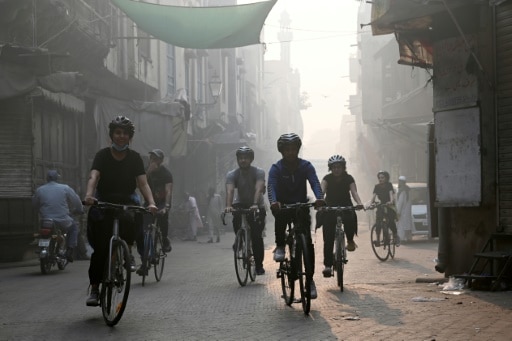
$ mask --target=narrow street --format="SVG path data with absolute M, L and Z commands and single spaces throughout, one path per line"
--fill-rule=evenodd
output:
M 63 271 L 54 270 L 50 275 L 41 275 L 36 261 L 14 264 L 2 264 L 0 280 L 0 302 L 2 309 L 0 320 L 0 340 L 166 340 L 392 340 L 505 340 L 509 338 L 512 296 L 510 292 L 464 291 L 459 295 L 441 293 L 442 286 L 430 283 L 415 283 L 418 278 L 428 281 L 443 277 L 434 271 L 434 259 L 437 254 L 437 242 L 418 237 L 411 243 L 398 247 L 395 259 L 383 263 L 377 260 L 370 248 L 368 227 L 361 222 L 356 252 L 349 253 L 349 262 L 346 268 L 345 289 L 342 294 L 337 287 L 334 278 L 326 279 L 321 276 L 322 262 L 321 252 L 322 248 L 321 231 L 316 235 L 316 282 L 318 290 L 318 299 L 312 301 L 310 317 L 305 317 L 298 303 L 288 308 L 281 298 L 281 286 L 275 274 L 276 264 L 272 261 L 273 233 L 271 226 L 267 226 L 265 274 L 243 288 L 238 285 L 234 271 L 231 248 L 233 233 L 222 234 L 220 243 L 206 244 L 207 236 L 201 235 L 198 242 L 173 241 L 173 250 L 166 263 L 163 280 L 157 284 L 152 273 L 143 288 L 139 276 L 134 274 L 127 308 L 120 323 L 114 328 L 107 327 L 103 321 L 100 309 L 85 307 L 88 261 L 75 261 Z

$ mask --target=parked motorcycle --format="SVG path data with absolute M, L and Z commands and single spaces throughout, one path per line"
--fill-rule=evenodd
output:
M 38 241 L 39 249 L 35 252 L 39 254 L 41 274 L 48 274 L 53 266 L 57 265 L 59 270 L 64 270 L 68 262 L 66 256 L 65 234 L 56 226 L 53 220 L 49 219 L 41 219 L 40 224 L 39 233 L 34 235 Z

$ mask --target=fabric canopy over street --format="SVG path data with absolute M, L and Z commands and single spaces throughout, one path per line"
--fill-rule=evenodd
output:
M 260 33 L 267 15 L 278 0 L 272 0 L 242 5 L 211 7 L 187 7 L 163 5 L 127 0 L 113 0 L 114 4 L 126 13 L 128 17 L 134 21 L 140 29 L 160 40 L 172 45 L 185 48 L 202 49 L 235 48 L 260 43 Z

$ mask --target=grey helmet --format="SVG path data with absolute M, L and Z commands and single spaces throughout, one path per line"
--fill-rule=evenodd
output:
M 109 134 L 111 138 L 113 133 L 116 128 L 121 128 L 128 132 L 130 139 L 134 137 L 135 127 L 133 123 L 128 117 L 119 115 L 121 116 L 118 116 L 110 122 L 109 127 Z
M 249 155 L 252 161 L 253 159 L 254 161 L 254 152 L 251 148 L 246 146 L 241 146 L 243 147 L 238 148 L 236 152 L 236 156 L 237 158 L 241 155 Z

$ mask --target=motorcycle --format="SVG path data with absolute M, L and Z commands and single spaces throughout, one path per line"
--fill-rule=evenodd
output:
M 53 266 L 57 265 L 59 270 L 64 270 L 68 262 L 66 256 L 65 234 L 56 226 L 53 220 L 49 219 L 41 219 L 40 224 L 39 233 L 34 235 L 38 242 L 39 249 L 35 252 L 39 254 L 41 274 L 48 274 Z

